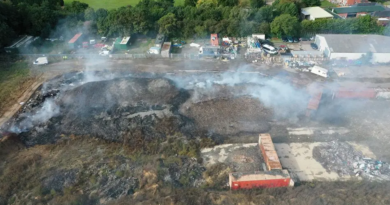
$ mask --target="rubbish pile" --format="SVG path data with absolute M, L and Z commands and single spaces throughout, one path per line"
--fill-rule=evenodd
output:
M 388 163 L 366 157 L 360 152 L 354 150 L 354 148 L 349 144 L 345 142 L 332 141 L 323 145 L 315 147 L 313 150 L 313 158 L 320 162 L 327 171 L 333 171 L 337 173 L 341 176 L 359 176 L 366 179 L 373 180 L 390 180 L 390 166 Z

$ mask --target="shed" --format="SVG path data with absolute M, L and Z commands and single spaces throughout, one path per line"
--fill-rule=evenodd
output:
M 8 53 L 18 53 L 21 49 L 26 48 L 33 42 L 39 38 L 39 37 L 28 36 L 26 35 L 19 38 L 19 39 L 10 46 L 4 48 L 7 54 Z
M 130 45 L 130 37 L 124 37 L 121 39 L 122 38 L 117 38 L 114 44 L 114 47 L 117 49 L 123 50 L 127 50 L 128 48 L 129 43 Z
M 302 19 L 311 20 L 313 21 L 317 19 L 332 19 L 333 17 L 333 15 L 332 15 L 325 10 L 320 7 L 308 7 L 306 8 L 302 8 L 301 13 Z
M 81 44 L 82 38 L 81 40 L 82 33 L 77 33 L 76 35 L 69 40 L 68 44 L 70 49 L 74 49 L 77 48 L 78 45 Z
M 341 16 L 352 17 L 357 17 L 358 15 L 370 13 L 377 11 L 384 11 L 385 9 L 384 7 L 379 5 L 374 5 L 376 6 L 362 6 L 348 7 L 344 7 L 334 8 L 332 11 L 337 14 Z

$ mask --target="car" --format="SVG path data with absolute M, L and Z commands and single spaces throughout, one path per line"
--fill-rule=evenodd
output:
M 301 39 L 300 37 L 300 41 L 310 41 L 310 39 L 306 37 L 302 37 Z
M 294 41 L 292 37 L 287 37 L 287 39 L 289 43 L 293 43 Z
M 281 38 L 283 42 L 288 42 L 288 41 L 287 37 L 283 37 Z
M 293 38 L 294 43 L 298 43 L 299 41 L 299 39 L 297 38 Z
M 317 50 L 318 50 L 318 46 L 314 43 L 309 44 L 311 45 L 312 49 Z

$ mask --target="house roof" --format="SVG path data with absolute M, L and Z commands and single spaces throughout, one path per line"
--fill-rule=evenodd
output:
M 77 34 L 71 39 L 70 40 L 68 43 L 75 43 L 82 35 L 82 33 L 79 33 Z
M 383 17 L 381 18 L 386 17 L 390 17 L 390 10 L 387 10 L 383 11 L 376 11 L 371 14 L 371 16 L 380 18 Z
M 331 52 L 336 53 L 369 53 L 367 52 L 376 53 L 390 53 L 390 47 L 385 45 L 390 45 L 390 37 L 381 35 L 371 35 L 349 34 L 318 34 L 318 36 L 324 37 L 326 41 Z
M 381 6 L 356 6 L 354 7 L 343 7 L 335 8 L 334 7 L 333 12 L 337 14 L 349 13 L 353 13 L 368 12 L 368 13 L 376 11 L 381 11 L 385 10 L 385 8 Z
M 301 12 L 305 15 L 309 15 L 313 17 L 314 18 L 333 18 L 333 15 L 332 15 L 323 9 L 319 7 L 308 7 L 306 8 L 302 8 L 302 10 Z

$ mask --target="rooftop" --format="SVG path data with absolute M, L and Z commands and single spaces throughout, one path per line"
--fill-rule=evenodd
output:
M 130 39 L 130 37 L 123 37 L 122 42 L 121 40 L 120 44 L 127 44 Z
M 271 171 L 261 171 L 242 173 L 244 172 L 236 172 L 229 174 L 233 177 L 232 181 L 247 181 L 262 180 L 281 179 L 290 178 L 290 176 L 287 170 L 273 170 Z
M 380 18 L 383 17 L 390 17 L 390 10 L 387 10 L 383 11 L 376 11 L 371 14 L 371 16 Z
M 305 15 L 309 15 L 313 17 L 314 18 L 333 18 L 333 15 L 332 15 L 323 9 L 319 7 L 308 7 L 306 8 L 302 8 L 302 10 L 301 12 Z
M 390 47 L 384 45 L 390 45 L 390 37 L 381 35 L 372 35 L 350 34 L 317 34 L 325 38 L 328 45 L 331 51 L 337 53 L 366 53 L 370 52 L 375 53 L 390 53 Z
M 366 12 L 370 13 L 376 11 L 383 11 L 386 9 L 382 6 L 356 6 L 352 7 L 343 7 L 335 8 L 334 7 L 333 12 L 337 14 L 350 13 L 355 13 Z
M 82 35 L 82 33 L 79 33 L 77 34 L 71 39 L 70 40 L 68 43 L 75 43 Z

